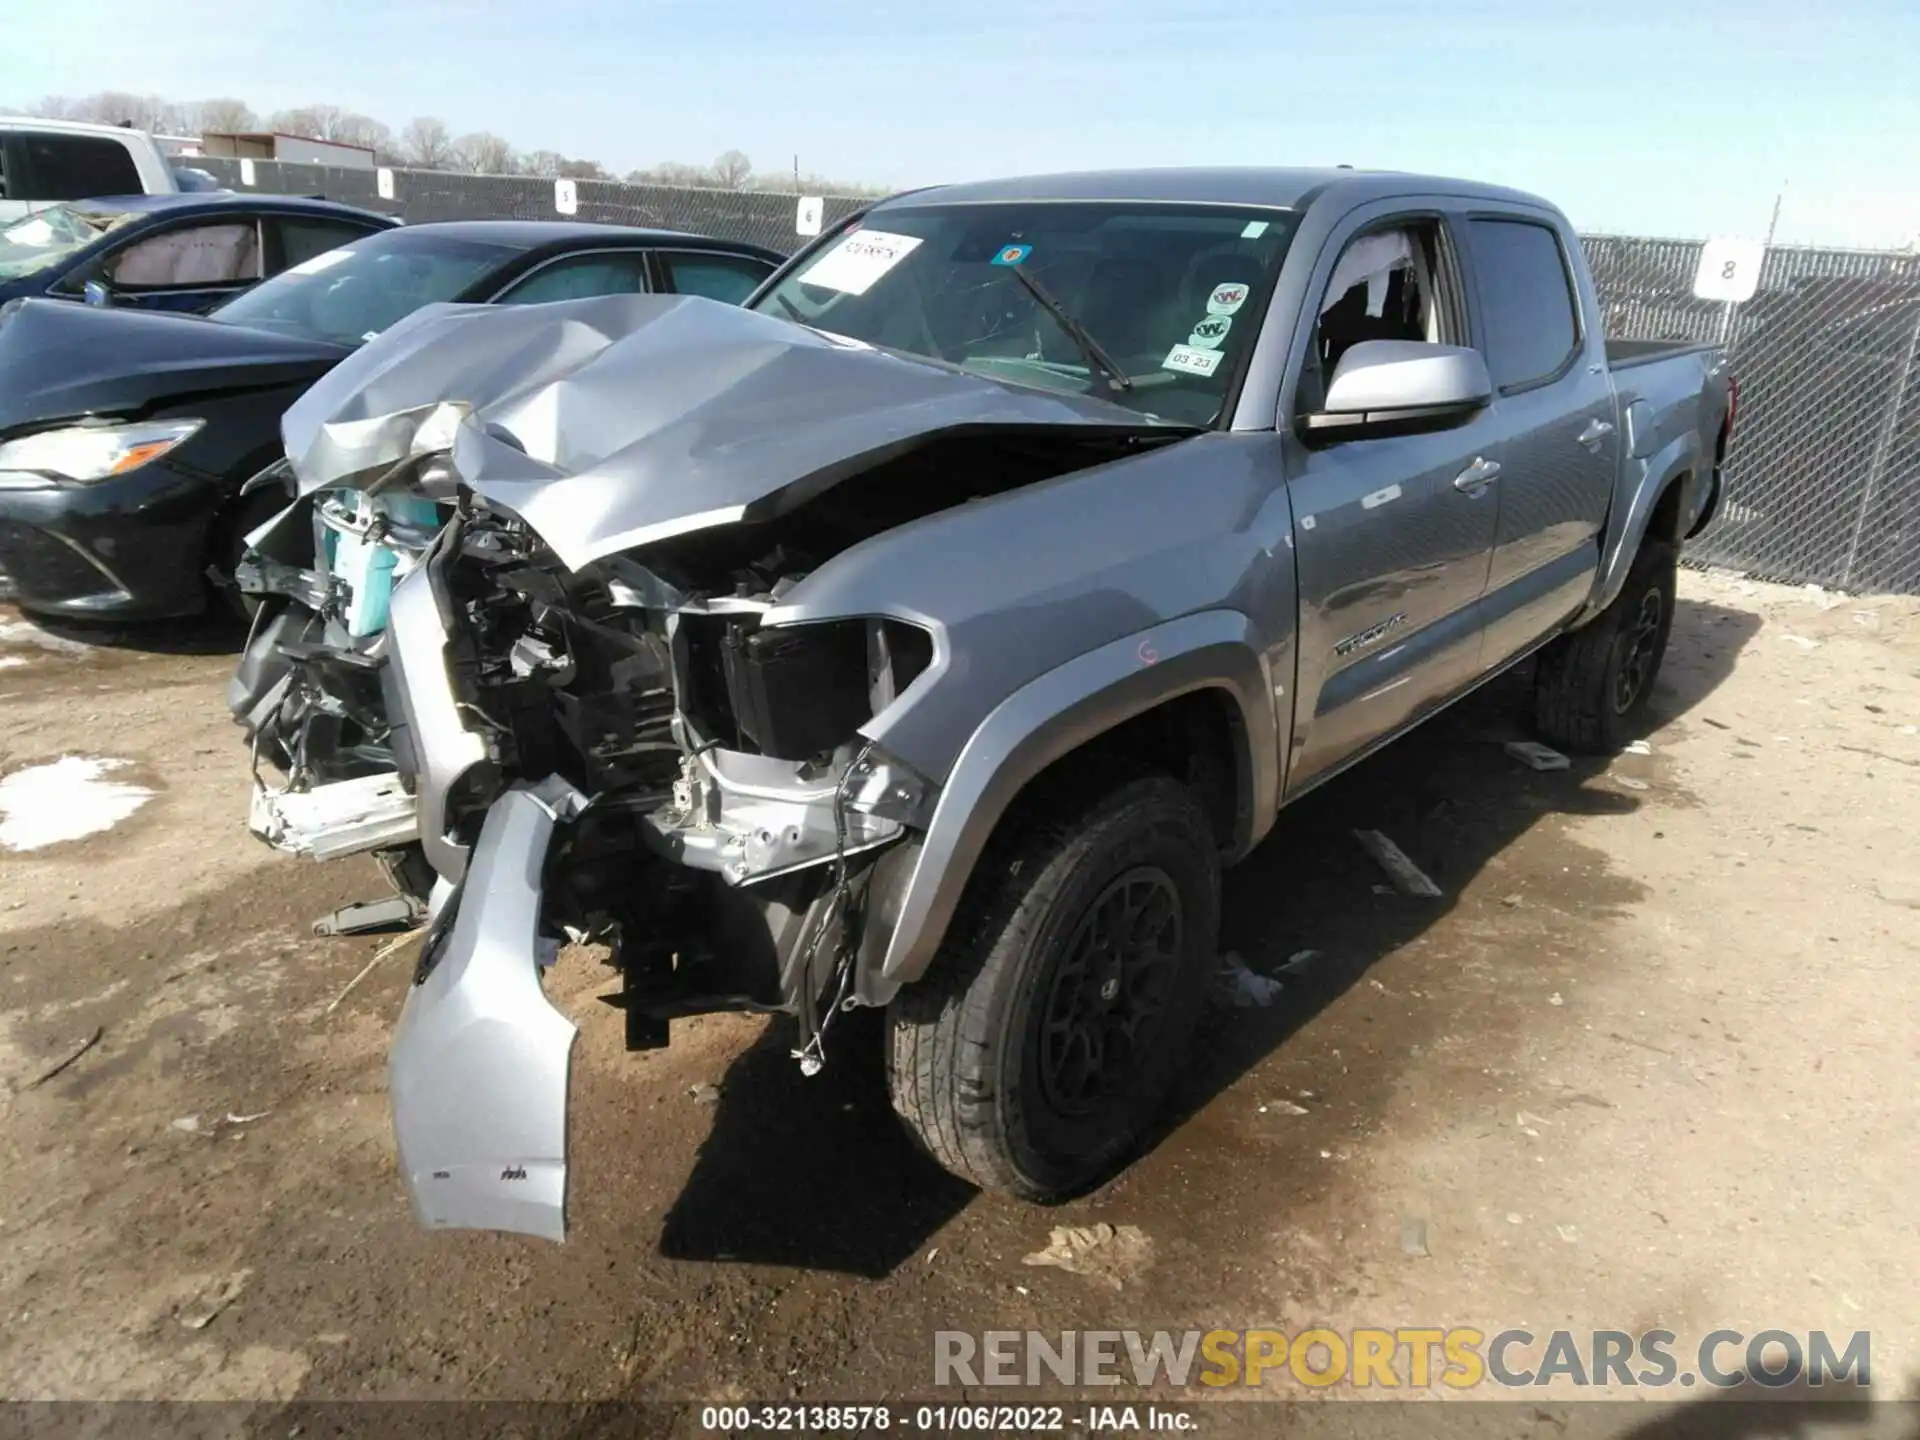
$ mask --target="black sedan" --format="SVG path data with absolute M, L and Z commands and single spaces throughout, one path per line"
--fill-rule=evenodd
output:
M 692 293 L 736 304 L 783 260 L 774 250 L 670 232 L 567 222 L 474 221 L 425 224 L 387 230 L 312 256 L 200 318 L 30 299 L 0 308 L 0 565 L 23 609 L 74 618 L 155 619 L 198 613 L 212 600 L 244 550 L 244 537 L 286 503 L 273 486 L 242 496 L 244 481 L 280 457 L 280 415 L 311 383 L 365 341 L 430 302 L 535 303 L 613 293 Z
M 0 302 L 37 295 L 138 308 L 203 313 L 256 284 L 333 248 L 398 224 L 393 218 L 334 202 L 288 197 L 230 194 L 166 194 L 74 201 L 49 207 L 0 227 Z

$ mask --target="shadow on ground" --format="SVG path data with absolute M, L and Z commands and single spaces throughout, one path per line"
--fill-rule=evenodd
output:
M 1226 878 L 1222 943 L 1258 970 L 1272 971 L 1300 948 L 1323 955 L 1270 1009 L 1219 1011 L 1208 1021 L 1187 1077 L 1169 1106 L 1156 1145 L 1321 1013 L 1375 964 L 1450 914 L 1470 881 L 1492 860 L 1547 817 L 1631 813 L 1643 799 L 1596 781 L 1609 762 L 1583 758 L 1562 772 L 1534 773 L 1504 753 L 1503 742 L 1528 736 L 1529 666 L 1522 666 L 1287 809 L 1266 842 Z M 711 1132 L 665 1227 L 660 1248 L 669 1258 L 740 1261 L 884 1276 L 925 1245 L 974 1193 L 926 1159 L 893 1119 L 880 1072 L 878 1017 L 855 1011 L 823 1075 L 804 1082 L 795 1073 L 789 1026 L 776 1023 L 728 1072 Z M 1680 601 L 1672 646 L 1644 727 L 1649 733 L 1687 714 L 1719 687 L 1761 622 L 1754 616 L 1708 603 Z M 1376 892 L 1385 878 L 1351 839 L 1356 828 L 1387 833 L 1444 891 L 1439 901 Z M 1599 908 L 1636 899 L 1638 885 L 1623 879 L 1598 892 Z
M 204 615 L 141 623 L 84 620 L 20 611 L 19 618 L 49 635 L 90 647 L 165 655 L 223 655 L 240 653 L 248 639 L 248 627 L 238 616 L 224 609 L 211 609 Z
M 790 1021 L 778 1019 L 728 1071 L 712 1133 L 664 1225 L 660 1251 L 669 1258 L 750 1262 L 883 1276 L 916 1252 L 973 1198 L 973 1188 L 936 1166 L 910 1139 L 894 1118 L 883 1073 L 881 1011 L 857 1010 L 836 1017 L 828 1034 L 830 1063 L 817 1077 L 802 1079 L 789 1052 L 795 1037 Z

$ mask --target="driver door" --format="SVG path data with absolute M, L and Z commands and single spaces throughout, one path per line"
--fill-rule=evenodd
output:
M 1344 351 L 1364 340 L 1403 340 L 1469 345 L 1465 289 L 1445 215 L 1432 213 L 1361 218 L 1331 244 L 1313 289 L 1316 314 L 1291 418 L 1298 441 L 1290 481 L 1300 602 L 1298 678 L 1288 796 L 1318 782 L 1460 692 L 1478 673 L 1481 640 L 1476 605 L 1485 588 L 1498 518 L 1497 499 L 1476 477 L 1498 461 L 1492 422 L 1483 409 L 1469 419 L 1422 432 L 1347 439 L 1302 428 Z

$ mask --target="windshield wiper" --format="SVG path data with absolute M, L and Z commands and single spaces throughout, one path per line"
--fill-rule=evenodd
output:
M 1033 299 L 1045 309 L 1080 350 L 1091 368 L 1104 374 L 1111 388 L 1121 391 L 1133 389 L 1133 382 L 1090 334 L 1040 282 L 1029 273 L 1024 266 L 1016 264 L 1010 267 L 1014 276 L 1026 289 Z

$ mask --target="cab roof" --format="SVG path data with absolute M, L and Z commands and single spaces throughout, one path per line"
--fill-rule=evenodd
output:
M 1348 168 L 1216 167 L 1176 167 L 1072 172 L 959 183 L 916 190 L 880 203 L 887 208 L 945 204 L 1056 200 L 1204 203 L 1301 210 L 1318 198 L 1340 190 L 1351 201 L 1405 194 L 1443 194 L 1552 207 L 1535 195 L 1471 181 L 1421 174 Z

